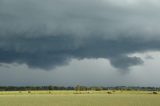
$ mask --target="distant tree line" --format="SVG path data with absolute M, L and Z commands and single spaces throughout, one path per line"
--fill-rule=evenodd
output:
M 74 87 L 69 87 L 59 86 L 55 86 L 49 85 L 51 86 L 0 86 L 0 91 L 22 91 L 37 90 L 70 90 L 83 91 L 87 91 L 92 90 L 96 91 L 107 90 L 114 90 L 112 91 L 117 90 L 124 90 L 129 91 L 133 90 L 142 91 L 160 91 L 160 87 L 129 87 L 125 86 L 109 87 L 92 87 L 82 86 L 78 85 Z
M 77 85 L 75 88 L 75 90 L 83 91 L 88 90 L 100 91 L 103 90 L 113 90 L 111 91 L 117 90 L 119 90 L 122 91 L 120 90 L 124 91 L 122 90 L 127 91 L 133 91 L 131 90 L 138 91 L 160 91 L 160 87 L 131 87 L 123 86 L 109 87 L 89 87 Z
M 0 86 L 0 91 L 22 91 L 35 90 L 74 90 L 74 87 L 70 87 L 56 86 Z

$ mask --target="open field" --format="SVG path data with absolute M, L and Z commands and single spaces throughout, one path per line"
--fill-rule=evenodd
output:
M 122 91 L 117 91 L 111 94 L 106 93 L 109 91 L 88 91 L 84 92 L 68 91 L 32 91 L 29 93 L 26 91 L 20 92 L 16 91 L 18 92 L 0 92 L 0 106 L 160 106 L 160 94 L 150 94 L 150 92 L 136 91 L 126 91 L 120 92 Z

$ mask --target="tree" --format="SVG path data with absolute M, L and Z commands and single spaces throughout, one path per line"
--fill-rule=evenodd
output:
M 76 91 L 80 91 L 81 89 L 80 90 L 80 85 L 77 85 L 75 88 Z

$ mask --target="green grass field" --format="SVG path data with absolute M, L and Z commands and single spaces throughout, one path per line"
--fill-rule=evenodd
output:
M 150 92 L 143 92 L 131 91 L 127 92 L 125 91 L 123 92 L 117 91 L 111 94 L 108 94 L 107 91 L 101 91 L 97 92 L 93 91 L 82 92 L 68 91 L 31 91 L 31 93 L 26 92 L 22 91 L 24 92 L 0 92 L 0 106 L 160 106 L 160 95 L 158 94 L 150 94 Z

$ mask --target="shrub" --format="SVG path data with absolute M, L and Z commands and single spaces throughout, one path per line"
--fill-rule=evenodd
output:
M 108 94 L 112 94 L 112 92 L 107 92 Z
M 154 91 L 153 94 L 157 94 L 159 93 Z

